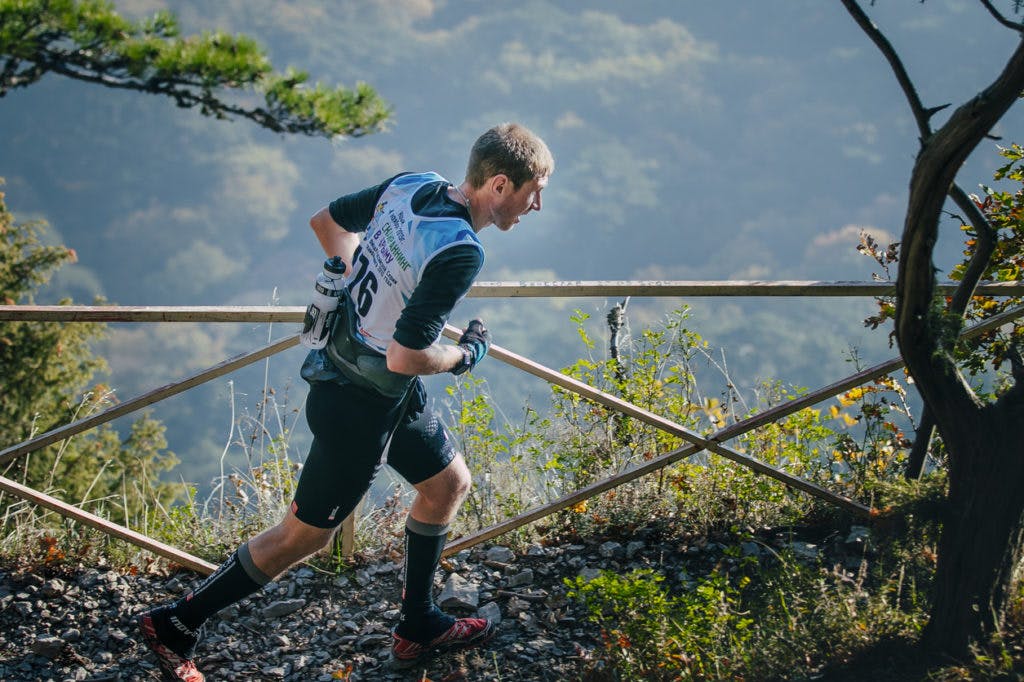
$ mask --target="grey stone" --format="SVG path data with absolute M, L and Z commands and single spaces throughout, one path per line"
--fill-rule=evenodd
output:
M 622 557 L 626 553 L 620 542 L 608 541 L 599 546 L 599 555 L 607 559 L 613 559 Z
M 500 623 L 502 619 L 501 610 L 498 603 L 491 601 L 479 608 L 477 613 L 478 617 L 488 619 L 492 624 L 496 625 Z
M 757 543 L 748 541 L 741 544 L 741 550 L 744 556 L 748 556 L 757 557 L 761 556 L 762 552 L 761 546 Z
M 626 559 L 632 559 L 645 548 L 646 544 L 642 541 L 631 541 L 626 546 L 625 553 Z
M 66 644 L 62 639 L 52 636 L 40 636 L 28 647 L 32 652 L 40 656 L 51 659 L 56 658 L 63 650 Z
M 229 621 L 235 619 L 239 615 L 240 611 L 239 607 L 236 605 L 230 605 L 218 612 L 217 616 L 224 621 Z
M 288 671 L 284 666 L 269 666 L 271 667 L 266 667 L 261 670 L 261 674 L 267 679 L 284 679 Z
M 272 603 L 263 609 L 261 613 L 266 618 L 276 618 L 290 614 L 302 609 L 306 604 L 306 600 L 301 598 L 277 601 Z
M 863 526 L 852 526 L 844 542 L 848 546 L 854 548 L 866 548 L 870 546 L 870 529 Z
M 529 611 L 531 606 L 530 603 L 515 596 L 511 597 L 506 605 L 506 611 L 509 616 L 516 617 Z
M 476 609 L 479 602 L 479 591 L 477 585 L 463 578 L 457 573 L 452 573 L 445 583 L 438 600 L 441 607 L 459 607 L 471 609 Z
M 390 640 L 390 635 L 382 634 L 368 634 L 358 639 L 356 643 L 356 648 L 363 649 L 378 645 Z
M 71 643 L 79 641 L 81 638 L 81 631 L 75 628 L 69 628 L 60 633 L 60 638 L 67 642 Z
M 601 570 L 596 568 L 588 567 L 584 567 L 579 571 L 578 575 L 586 581 L 588 582 L 600 576 L 601 574 Z
M 493 546 L 488 549 L 486 553 L 487 560 L 503 563 L 511 563 L 515 558 L 515 554 L 510 548 L 502 546 Z
M 181 581 L 177 578 L 173 578 L 165 584 L 165 588 L 168 592 L 175 593 L 179 593 L 183 592 L 185 588 Z M 96 582 L 99 583 L 99 577 L 97 576 Z
M 528 642 L 527 645 L 539 652 L 555 648 L 555 641 L 541 637 L 535 639 Z
M 799 558 L 810 560 L 818 559 L 819 554 L 819 549 L 816 544 L 802 541 L 795 541 L 789 544 L 789 549 Z
M 45 582 L 40 589 L 40 593 L 47 598 L 52 598 L 63 594 L 67 588 L 63 581 L 55 578 Z
M 530 569 L 526 569 L 509 577 L 507 585 L 510 588 L 518 587 L 532 584 L 534 581 L 534 572 Z
M 87 588 L 96 585 L 99 579 L 99 573 L 94 569 L 88 569 L 80 576 L 77 582 L 80 587 Z

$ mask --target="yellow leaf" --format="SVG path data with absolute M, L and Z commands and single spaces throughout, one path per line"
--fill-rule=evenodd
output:
M 848 391 L 843 395 L 838 397 L 839 402 L 844 406 L 848 406 L 861 399 L 865 393 L 865 389 L 861 387 L 857 387 Z

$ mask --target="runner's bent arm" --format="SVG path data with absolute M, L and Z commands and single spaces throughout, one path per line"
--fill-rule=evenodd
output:
M 360 233 L 366 230 L 377 202 L 385 189 L 398 175 L 379 184 L 339 198 L 317 211 L 310 219 L 310 225 L 327 256 L 341 256 L 348 270 L 351 271 L 353 254 L 360 243 Z
M 430 346 L 424 349 L 411 349 L 407 348 L 396 341 L 392 341 L 387 350 L 387 365 L 390 370 L 397 373 L 409 375 L 427 375 L 443 373 L 451 370 L 463 361 L 463 353 L 457 346 L 436 344 Z
M 345 263 L 347 269 L 351 271 L 353 254 L 360 243 L 360 237 L 358 233 L 349 231 L 337 224 L 331 216 L 327 207 L 323 207 L 310 218 L 310 224 L 327 257 L 340 256 Z

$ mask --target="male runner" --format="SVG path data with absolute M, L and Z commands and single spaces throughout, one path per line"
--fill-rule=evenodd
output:
M 255 592 L 296 563 L 321 549 L 368 489 L 380 465 L 386 441 L 391 438 L 387 462 L 415 488 L 416 495 L 406 522 L 406 564 L 400 621 L 392 633 L 392 663 L 409 667 L 434 651 L 480 645 L 494 634 L 494 625 L 483 618 L 453 618 L 434 605 L 431 587 L 450 525 L 471 484 L 468 468 L 429 406 L 419 375 L 471 371 L 487 353 L 491 337 L 480 320 L 471 320 L 457 345 L 440 343 L 441 332 L 455 304 L 466 294 L 483 265 L 484 252 L 476 233 L 491 224 L 509 232 L 525 213 L 541 210 L 541 194 L 555 165 L 545 142 L 523 126 L 509 122 L 490 129 L 478 138 L 471 151 L 464 183 L 456 186 L 435 173 L 402 173 L 372 187 L 336 199 L 313 216 L 309 223 L 327 256 L 340 256 L 347 265 L 346 289 L 327 348 L 309 352 L 300 374 L 310 385 L 305 414 L 314 438 L 290 509 L 280 523 L 242 544 L 216 572 L 182 598 L 137 616 L 145 644 L 154 652 L 166 680 L 202 682 L 205 678 L 192 661 L 203 622 L 223 608 Z

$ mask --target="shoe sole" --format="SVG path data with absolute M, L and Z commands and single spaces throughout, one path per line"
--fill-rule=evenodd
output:
M 483 645 L 492 639 L 496 633 L 496 627 L 493 622 L 489 622 L 488 627 L 472 639 L 461 641 L 443 643 L 427 650 L 414 658 L 406 659 L 399 659 L 395 657 L 392 649 L 389 661 L 389 667 L 399 670 L 407 669 L 441 654 L 470 649 Z

